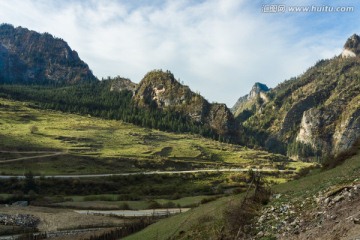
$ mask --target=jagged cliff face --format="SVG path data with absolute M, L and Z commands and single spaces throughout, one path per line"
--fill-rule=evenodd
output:
M 0 82 L 17 83 L 52 83 L 56 82 L 61 83 L 75 83 L 83 81 L 92 81 L 96 79 L 89 68 L 79 57 L 77 53 L 71 49 L 65 41 L 55 38 L 49 34 L 42 34 L 19 27 L 15 28 L 7 23 L 0 25 Z
M 188 116 L 196 123 L 209 125 L 217 133 L 221 135 L 233 135 L 236 131 L 235 122 L 232 114 L 225 104 L 211 104 L 200 95 L 191 91 L 189 87 L 181 84 L 174 77 L 172 73 L 168 71 L 166 72 L 156 70 L 147 73 L 143 79 L 139 84 L 134 97 L 135 102 L 140 106 L 145 107 L 150 106 L 165 109 L 172 109 Z
M 267 103 L 269 100 L 267 96 L 267 93 L 270 89 L 264 84 L 258 82 L 256 83 L 255 83 L 250 92 L 250 93 L 242 97 L 240 97 L 233 107 L 232 106 L 231 110 L 235 117 L 238 117 L 245 110 L 256 111 L 256 109 L 260 110 L 261 112 L 261 107 L 262 103 Z
M 360 54 L 360 38 L 358 35 L 354 34 L 347 40 L 344 46 L 344 50 L 342 54 L 342 57 L 355 57 Z
M 301 76 L 285 82 L 268 92 L 269 101 L 262 104 L 262 109 L 241 123 L 248 128 L 267 132 L 267 139 L 261 142 L 270 149 L 275 145 L 283 147 L 282 151 L 294 156 L 302 152 L 303 158 L 320 158 L 329 155 L 335 155 L 349 148 L 360 136 L 360 59 L 357 55 L 360 48 L 359 36 L 353 35 L 345 44 L 344 49 L 352 52 L 356 57 L 339 56 L 330 60 L 320 61 Z

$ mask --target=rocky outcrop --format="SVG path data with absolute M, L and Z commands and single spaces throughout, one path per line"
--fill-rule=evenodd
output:
M 352 51 L 348 49 L 344 49 L 342 53 L 341 52 L 341 57 L 343 58 L 356 57 L 356 54 Z
M 300 125 L 300 129 L 296 137 L 296 141 L 306 144 L 310 146 L 315 150 L 322 150 L 322 152 L 327 154 L 333 153 L 332 148 L 332 142 L 331 138 L 333 130 L 328 129 L 327 133 L 324 132 L 320 138 L 319 134 L 323 126 L 327 126 L 326 120 L 328 116 L 329 112 L 323 110 L 323 109 L 312 108 L 304 112 L 301 121 Z
M 321 90 L 306 97 L 305 98 L 298 101 L 288 110 L 283 121 L 281 129 L 280 134 L 283 134 L 291 130 L 292 127 L 299 124 L 304 114 L 304 112 L 314 107 L 319 105 L 325 101 L 329 96 L 331 91 L 334 87 L 334 84 L 329 86 L 325 89 L 321 89 Z
M 349 237 L 353 234 L 358 232 L 360 221 L 359 208 L 360 204 L 360 184 L 355 182 L 353 184 L 338 186 L 334 186 L 327 190 L 318 192 L 313 197 L 309 196 L 305 198 L 287 200 L 288 195 L 280 194 L 276 194 L 272 197 L 274 201 L 262 209 L 260 215 L 252 226 L 255 230 L 253 234 L 255 239 L 260 239 L 263 237 L 272 237 L 276 236 L 277 239 L 342 239 L 357 239 Z
M 51 35 L 47 33 L 42 34 L 20 27 L 15 28 L 11 25 L 3 23 L 0 27 L 0 82 L 33 84 L 60 83 L 74 84 L 83 81 L 93 81 L 97 79 L 94 76 L 86 63 L 81 60 L 76 52 L 71 49 L 66 42 L 61 39 L 55 38 Z
M 115 78 L 110 80 L 111 82 L 110 91 L 114 91 L 118 92 L 125 91 L 129 91 L 133 92 L 134 95 L 138 86 L 137 84 L 132 82 L 130 79 L 119 77 L 115 77 Z
M 177 80 L 170 71 L 155 70 L 146 74 L 142 81 L 139 84 L 134 97 L 135 102 L 140 106 L 145 107 L 155 107 L 167 110 L 171 109 L 188 116 L 193 121 L 199 124 L 207 124 L 217 133 L 221 135 L 235 134 L 236 128 L 233 116 L 225 104 L 211 104 L 200 95 L 200 94 L 192 92 L 188 86 L 184 86 Z
M 354 57 L 360 54 L 360 37 L 356 34 L 354 34 L 347 40 L 344 46 L 344 50 L 342 54 L 343 57 L 343 54 L 348 57 Z
M 240 97 L 233 107 L 232 106 L 231 110 L 235 117 L 237 116 L 246 109 L 250 109 L 253 107 L 252 106 L 256 105 L 258 97 L 263 103 L 267 103 L 269 100 L 266 94 L 270 89 L 264 84 L 258 82 L 256 83 L 255 83 L 250 92 L 250 93 L 242 97 Z
M 336 153 L 344 151 L 352 146 L 360 137 L 360 108 L 358 108 L 348 118 L 344 118 L 340 123 L 337 128 L 335 134 L 334 132 L 333 138 L 334 146 L 333 153 Z
M 209 113 L 207 117 L 206 118 L 206 123 L 207 121 L 212 129 L 217 129 L 219 134 L 221 135 L 225 135 L 234 132 L 235 127 L 233 115 L 232 114 L 225 104 L 221 104 L 215 103 L 216 104 L 211 104 Z
M 25 227 L 35 227 L 39 224 L 40 220 L 40 219 L 32 215 L 26 214 L 18 214 L 14 215 L 4 214 L 0 214 L 0 225 L 20 226 Z
M 164 72 L 160 70 L 155 70 L 146 74 L 145 76 L 139 84 L 134 98 L 139 105 L 145 106 L 151 103 L 156 105 L 157 107 L 162 108 L 171 107 L 169 106 L 178 107 L 184 104 L 184 106 L 191 103 L 194 105 L 202 105 L 202 97 L 197 94 L 193 93 L 188 86 L 184 86 L 179 83 L 174 77 L 172 73 L 168 71 Z

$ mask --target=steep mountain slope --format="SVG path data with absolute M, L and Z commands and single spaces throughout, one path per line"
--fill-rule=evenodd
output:
M 235 137 L 236 131 L 235 122 L 232 114 L 225 104 L 221 104 L 215 103 L 211 104 L 199 94 L 192 92 L 189 87 L 181 84 L 175 78 L 172 73 L 168 71 L 164 72 L 160 70 L 156 70 L 148 73 L 139 84 L 134 98 L 139 106 L 166 109 L 170 109 L 184 114 L 196 123 L 209 125 L 217 134 L 229 137 Z
M 270 149 L 282 152 L 295 157 L 311 157 L 318 160 L 329 155 L 334 155 L 349 148 L 360 135 L 360 58 L 357 50 L 359 46 L 359 36 L 355 35 L 349 38 L 344 47 L 344 51 L 353 54 L 342 55 L 329 60 L 321 60 L 302 75 L 285 82 L 266 93 L 270 101 L 262 104 L 262 111 L 255 113 L 242 123 L 245 126 L 253 131 L 263 132 L 261 143 Z
M 76 51 L 71 50 L 67 43 L 61 39 L 58 39 L 47 33 L 42 34 L 20 27 L 15 28 L 11 25 L 3 23 L 0 27 L 0 83 L 34 83 L 38 84 L 43 83 L 75 83 L 83 81 L 87 81 L 96 80 L 87 64 L 80 59 Z

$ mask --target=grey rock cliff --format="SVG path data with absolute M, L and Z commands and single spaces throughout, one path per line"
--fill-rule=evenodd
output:
M 188 116 L 195 122 L 208 125 L 217 133 L 221 135 L 232 135 L 236 134 L 236 130 L 237 128 L 232 114 L 225 104 L 210 103 L 199 94 L 192 92 L 188 86 L 182 85 L 179 81 L 175 79 L 172 73 L 168 71 L 164 72 L 160 70 L 155 70 L 146 74 L 142 81 L 139 84 L 134 97 L 135 102 L 140 106 L 146 107 L 155 104 L 158 108 L 174 110 Z
M 96 79 L 86 63 L 81 60 L 76 52 L 71 49 L 66 42 L 61 39 L 55 38 L 51 35 L 47 33 L 42 34 L 20 27 L 15 28 L 11 25 L 3 23 L 0 27 L 0 82 L 17 83 L 64 83 L 71 84 L 83 81 L 95 81 Z

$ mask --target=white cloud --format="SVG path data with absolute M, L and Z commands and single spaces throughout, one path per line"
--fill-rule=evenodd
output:
M 346 37 L 338 34 L 355 32 L 356 28 L 326 28 L 335 24 L 326 22 L 326 18 L 333 20 L 335 16 L 325 15 L 318 17 L 310 16 L 310 20 L 304 22 L 304 15 L 276 14 L 261 14 L 262 1 L 216 0 L 201 1 L 195 4 L 191 1 L 159 1 L 149 5 L 148 0 L 136 5 L 125 1 L 110 0 L 106 1 L 60 1 L 62 2 L 39 0 L 0 0 L 0 22 L 6 22 L 42 32 L 48 32 L 67 41 L 72 48 L 79 52 L 80 57 L 87 62 L 96 76 L 101 77 L 120 75 L 138 82 L 149 70 L 161 68 L 170 70 L 194 90 L 199 90 L 209 101 L 225 102 L 231 107 L 237 98 L 247 93 L 255 81 L 264 82 L 272 87 L 289 77 L 298 75 L 314 64 L 317 59 L 331 57 L 340 51 Z M 342 16 L 348 19 L 351 14 Z M 342 26 L 342 20 L 336 23 Z

